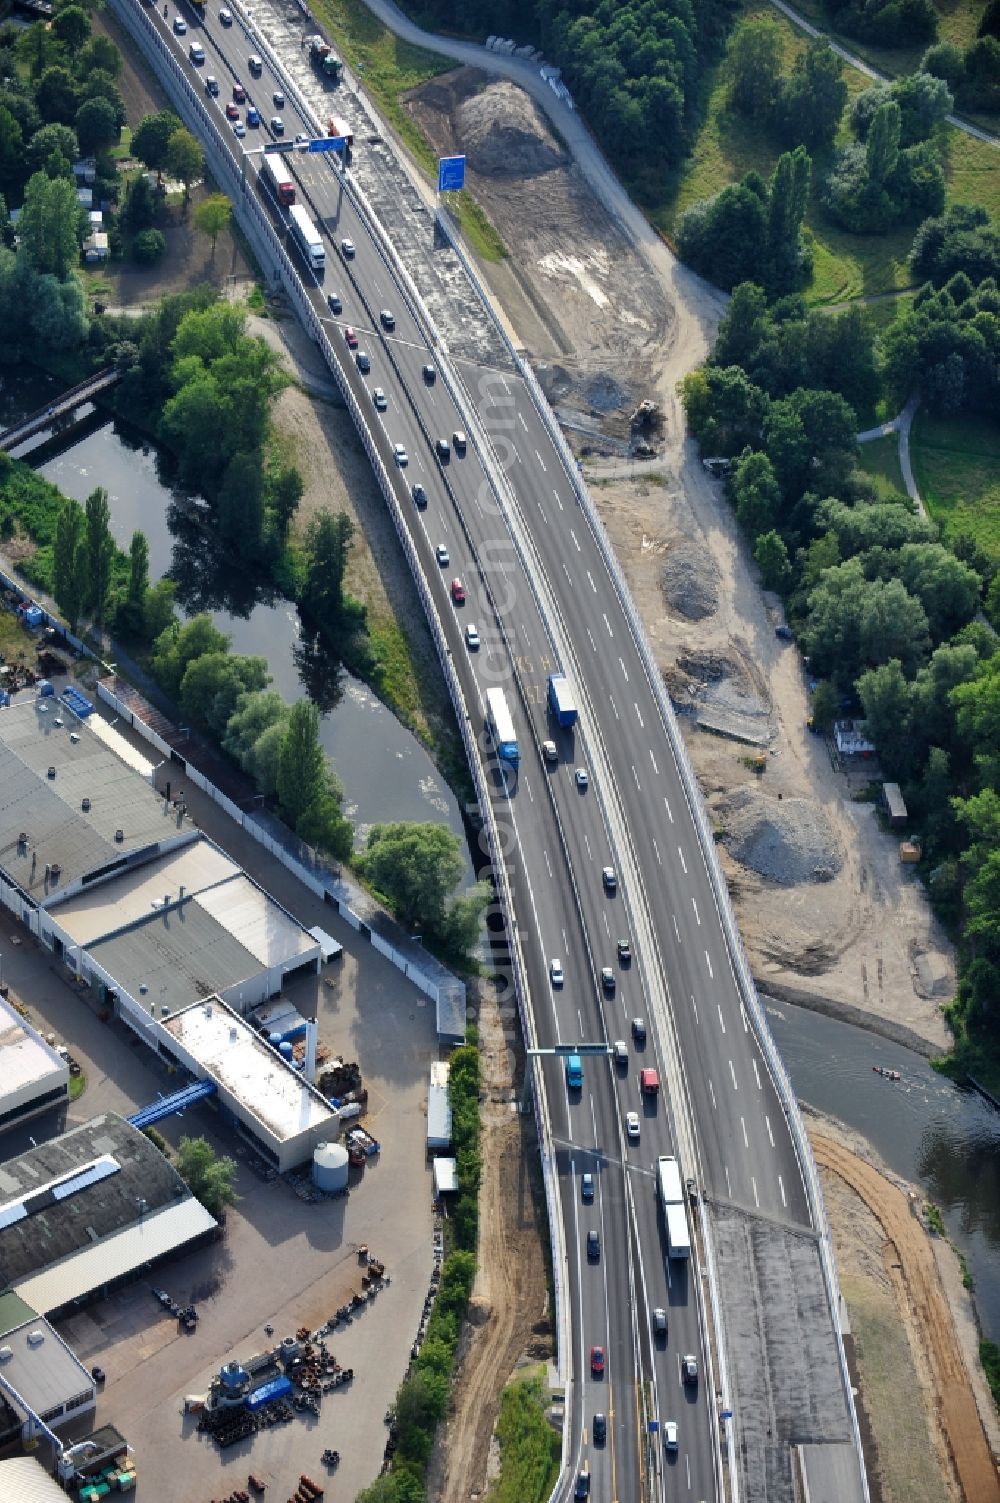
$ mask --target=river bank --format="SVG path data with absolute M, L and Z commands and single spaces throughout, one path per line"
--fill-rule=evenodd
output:
M 940 1498 L 971 1503 L 996 1503 L 1000 1496 L 995 1459 L 1000 1455 L 1000 1422 L 978 1356 L 979 1329 L 974 1304 L 963 1284 L 961 1262 L 950 1242 L 928 1231 L 922 1190 L 892 1172 L 862 1137 L 831 1116 L 809 1111 L 806 1122 L 820 1172 L 850 1330 L 847 1348 L 859 1381 L 867 1463 L 884 1503 Z

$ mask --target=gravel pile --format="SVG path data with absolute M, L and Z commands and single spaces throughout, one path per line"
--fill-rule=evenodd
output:
M 718 575 L 705 548 L 693 543 L 681 543 L 671 549 L 662 571 L 662 588 L 668 605 L 682 616 L 694 622 L 714 614 L 718 606 L 719 590 Z
M 741 864 L 762 876 L 785 886 L 808 882 L 831 881 L 843 864 L 843 853 L 836 836 L 823 812 L 810 801 L 802 799 L 775 800 L 753 787 L 736 792 L 718 811 L 725 829 L 723 842 L 730 855 Z
M 539 175 L 565 164 L 567 158 L 531 97 L 511 82 L 503 81 L 490 85 L 459 105 L 456 124 L 470 168 L 483 175 L 523 178 Z

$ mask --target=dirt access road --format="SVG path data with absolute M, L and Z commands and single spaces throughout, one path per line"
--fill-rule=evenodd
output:
M 896 1407 L 898 1414 L 871 1415 L 876 1429 L 876 1451 L 889 1430 L 902 1441 L 897 1427 L 913 1423 L 913 1401 L 921 1388 L 930 1388 L 931 1411 L 928 1442 L 933 1445 L 936 1431 L 942 1436 L 965 1503 L 1000 1503 L 1000 1483 L 991 1447 L 984 1430 L 970 1376 L 970 1365 L 976 1362 L 975 1351 L 963 1353 L 931 1239 L 919 1216 L 920 1198 L 908 1194 L 842 1143 L 814 1128 L 809 1132 L 816 1160 L 824 1174 L 824 1189 L 830 1201 L 829 1172 L 837 1176 L 859 1196 L 881 1229 L 887 1244 L 881 1251 L 881 1263 L 888 1272 L 918 1375 L 917 1394 L 906 1382 L 907 1375 L 897 1369 L 890 1377 L 887 1407 Z M 847 1215 L 835 1217 L 835 1244 L 849 1310 L 856 1274 L 847 1267 L 856 1260 L 858 1239 L 866 1235 Z M 906 1464 L 905 1450 L 921 1443 L 921 1437 L 910 1431 L 894 1457 L 885 1457 L 890 1478 L 883 1477 L 883 1496 L 901 1497 L 900 1484 L 893 1488 L 891 1473 Z M 879 1384 L 873 1373 L 870 1385 L 865 1374 L 865 1333 L 856 1332 L 862 1376 L 862 1397 L 868 1408 L 870 1392 L 877 1405 Z M 871 1362 L 879 1362 L 878 1346 L 894 1338 L 875 1329 Z M 916 1488 L 908 1497 L 929 1496 L 919 1488 L 927 1478 L 912 1476 L 901 1484 Z M 868 1301 L 858 1298 L 862 1322 Z M 844 1246 L 848 1238 L 856 1243 L 852 1249 Z

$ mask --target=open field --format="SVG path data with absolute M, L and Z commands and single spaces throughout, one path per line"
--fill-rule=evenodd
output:
M 986 417 L 964 414 L 942 418 L 919 410 L 911 431 L 911 452 L 915 478 L 929 512 L 942 528 L 946 538 L 962 533 L 972 534 L 986 551 L 1000 560 L 1000 428 Z
M 907 226 L 882 236 L 858 236 L 835 227 L 825 218 L 818 194 L 830 158 L 819 153 L 814 160 L 812 196 L 805 224 L 814 244 L 814 272 L 805 293 L 808 303 L 821 306 L 865 296 L 873 296 L 906 287 L 911 281 L 906 261 L 916 226 Z M 712 196 L 753 168 L 768 178 L 783 147 L 776 134 L 760 123 L 730 114 L 726 108 L 728 72 L 725 59 L 707 80 L 708 100 L 705 119 L 686 166 L 676 182 L 673 194 L 653 219 L 670 236 L 682 212 L 694 202 Z M 951 128 L 947 135 L 945 166 L 948 202 L 982 203 L 991 213 L 1000 214 L 1000 151 Z M 806 37 L 767 5 L 749 8 L 748 18 L 772 20 L 782 31 L 785 70 L 789 70 L 806 45 Z M 850 100 L 869 86 L 871 81 L 854 68 L 844 67 Z M 838 145 L 851 139 L 846 126 L 842 125 Z
M 906 495 L 898 454 L 898 438 L 896 434 L 891 434 L 861 445 L 859 451 L 859 467 L 874 481 L 881 499 L 889 499 Z

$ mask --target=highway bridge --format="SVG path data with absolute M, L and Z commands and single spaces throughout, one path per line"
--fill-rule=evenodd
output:
M 337 111 L 353 123 L 356 145 L 350 169 L 302 150 L 285 157 L 325 244 L 326 267 L 313 269 L 287 240 L 287 215 L 257 184 L 258 154 L 246 158 L 223 113 L 237 79 L 245 83 L 265 122 L 247 140 L 262 146 L 278 90 L 284 139 L 324 135 L 327 95 L 300 52 L 301 14 L 272 0 L 225 27 L 211 5 L 196 34 L 207 56 L 199 67 L 161 9 L 112 0 L 114 10 L 139 39 L 186 120 L 199 134 L 268 275 L 280 280 L 328 361 L 357 425 L 421 592 L 469 753 L 484 818 L 483 840 L 505 911 L 510 987 L 529 1049 L 551 1050 L 572 1041 L 627 1046 L 624 1066 L 588 1055 L 579 1090 L 568 1089 L 563 1059 L 550 1055 L 534 1065 L 553 1245 L 562 1373 L 567 1392 L 563 1471 L 555 1497 L 571 1496 L 579 1468 L 589 1468 L 594 1499 L 788 1500 L 803 1495 L 848 1503 L 868 1497 L 840 1333 L 832 1259 L 816 1174 L 796 1106 L 749 976 L 700 798 L 661 681 L 624 582 L 573 461 L 534 382 L 435 219 L 404 174 L 350 78 L 338 90 Z M 698 1188 L 691 1262 L 666 1258 L 654 1168 L 662 1153 L 675 1153 Z M 519 765 L 499 763 L 485 733 L 485 691 L 503 684 L 518 729 Z M 574 729 L 556 729 L 546 713 L 546 676 L 561 667 L 574 681 L 581 713 Z M 367 201 L 377 173 L 396 175 L 395 199 L 408 210 L 408 231 L 389 238 Z M 639 1069 L 654 1065 L 665 1087 L 657 1098 L 640 1093 Z M 695 1355 L 699 1381 L 684 1383 L 680 1359 Z M 262 77 L 245 78 L 250 53 L 263 58 Z M 543 760 L 541 742 L 556 741 L 556 762 Z M 676 1448 L 663 1444 L 667 1424 L 677 1427 Z M 666 1311 L 666 1334 L 654 1331 L 656 1310 Z M 349 327 L 371 367 L 362 372 Z M 588 1233 L 598 1233 L 598 1256 L 588 1257 Z M 204 87 L 206 74 L 220 80 L 218 97 Z

